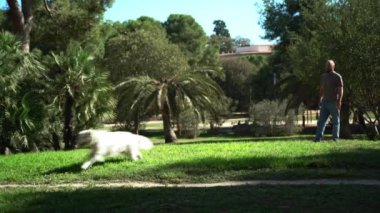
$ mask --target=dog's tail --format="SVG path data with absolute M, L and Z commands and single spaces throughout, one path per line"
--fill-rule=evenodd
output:
M 79 148 L 85 147 L 92 144 L 92 138 L 93 130 L 89 129 L 90 130 L 84 130 L 79 132 L 76 138 L 76 143 Z

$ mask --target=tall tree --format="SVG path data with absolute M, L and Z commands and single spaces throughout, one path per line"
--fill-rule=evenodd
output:
M 173 43 L 178 45 L 183 52 L 184 52 L 185 56 L 189 58 L 189 64 L 192 66 L 198 64 L 202 57 L 204 53 L 207 41 L 207 37 L 203 29 L 194 19 L 194 18 L 189 15 L 175 14 L 171 14 L 168 18 L 163 24 L 166 30 L 169 40 Z
M 257 73 L 258 69 L 254 64 L 250 62 L 245 58 L 227 58 L 221 60 L 222 66 L 225 73 L 225 79 L 221 82 L 221 86 L 223 89 L 227 97 L 229 97 L 238 102 L 237 107 L 237 111 L 248 111 L 251 99 L 252 94 L 250 88 L 250 80 L 253 76 L 253 75 Z
M 235 50 L 234 47 L 234 42 L 230 35 L 228 30 L 224 21 L 220 20 L 216 20 L 213 22 L 215 26 L 214 29 L 215 34 L 211 35 L 211 36 L 210 40 L 211 44 L 215 45 L 219 47 L 219 52 L 222 53 L 227 53 L 232 52 Z
M 168 40 L 165 33 L 161 34 L 154 31 L 144 30 L 137 30 L 126 34 L 117 36 L 108 41 L 106 52 L 106 65 L 111 68 L 111 75 L 114 82 L 119 84 L 117 91 L 119 99 L 118 102 L 118 112 L 120 121 L 124 121 L 128 119 L 137 119 L 152 112 L 158 113 L 162 115 L 165 137 L 165 142 L 174 142 L 177 138 L 172 126 L 176 110 L 183 104 L 187 104 L 192 106 L 200 112 L 207 109 L 212 110 L 209 106 L 212 102 L 218 101 L 217 97 L 221 92 L 217 84 L 210 78 L 205 75 L 205 70 L 191 69 L 187 60 L 180 48 Z
M 157 76 L 158 79 L 160 75 L 166 76 L 165 73 L 175 73 L 177 69 L 179 71 L 187 70 L 188 64 L 183 54 L 176 46 L 177 45 L 170 44 L 166 37 L 165 31 L 163 28 L 160 34 L 155 27 L 153 31 L 148 31 L 141 29 L 114 37 L 108 41 L 106 48 L 105 61 L 105 65 L 111 72 L 111 78 L 113 82 L 117 84 L 125 80 L 130 77 L 143 76 Z M 132 130 L 137 132 L 139 123 L 142 118 L 150 113 L 151 109 L 143 108 L 144 106 L 140 104 L 139 107 L 130 109 L 131 101 L 135 100 L 135 98 L 129 96 L 132 94 L 124 93 L 121 89 L 117 90 L 119 99 L 118 101 L 117 118 L 119 122 L 124 123 L 128 126 L 134 125 L 133 126 Z
M 113 0 L 98 1 L 98 0 L 79 1 L 57 0 L 47 1 L 49 12 L 43 4 L 35 8 L 34 15 L 35 25 L 32 33 L 31 42 L 32 47 L 40 48 L 44 53 L 48 53 L 50 51 L 65 51 L 67 46 L 70 42 L 70 40 L 75 40 L 80 42 L 87 41 L 90 37 L 94 38 L 94 32 L 103 19 L 103 15 L 106 9 L 112 5 Z
M 215 35 L 224 37 L 231 38 L 229 31 L 227 28 L 226 23 L 222 20 L 215 20 L 213 23 L 215 26 L 213 31 L 215 32 Z
M 59 114 L 63 119 L 63 137 L 65 145 L 65 149 L 71 149 L 75 148 L 75 137 L 79 130 L 96 126 L 106 113 L 112 111 L 112 93 L 111 86 L 108 82 L 106 73 L 98 69 L 95 65 L 94 57 L 90 54 L 82 49 L 77 43 L 71 43 L 65 52 L 57 54 L 51 53 L 55 63 L 51 64 L 55 83 L 51 91 L 55 96 L 53 104 L 57 109 L 61 109 Z

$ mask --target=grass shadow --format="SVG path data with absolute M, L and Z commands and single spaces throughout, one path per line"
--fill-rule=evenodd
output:
M 220 143 L 241 142 L 281 142 L 308 141 L 313 141 L 314 137 L 312 136 L 294 136 L 274 137 L 246 137 L 234 136 L 231 136 L 227 137 L 223 137 L 223 139 L 218 139 L 211 137 L 209 138 L 211 139 L 207 139 L 207 137 L 203 137 L 198 139 L 183 139 L 181 140 L 177 143 L 172 143 L 177 145 L 192 144 L 206 143 L 209 144 Z
M 73 173 L 80 173 L 82 171 L 81 168 L 81 164 L 77 163 L 75 164 L 74 164 L 63 167 L 56 168 L 45 173 L 43 174 L 45 175 L 56 174 Z
M 0 203 L 0 206 L 4 212 L 285 212 L 377 212 L 380 207 L 379 199 L 380 187 L 362 186 L 257 186 L 240 186 L 238 187 L 192 188 L 149 188 L 145 189 L 127 188 L 100 188 L 47 190 L 16 189 L 12 191 L 0 191 L 0 195 L 4 203 Z
M 358 150 L 346 152 L 340 151 L 333 151 L 327 154 L 314 155 L 298 157 L 264 157 L 256 156 L 236 158 L 206 157 L 190 160 L 185 160 L 156 167 L 147 171 L 142 175 L 148 175 L 165 176 L 172 174 L 176 174 L 191 181 L 197 180 L 198 181 L 213 179 L 227 180 L 230 178 L 244 180 L 248 180 L 260 178 L 269 179 L 330 178 L 371 178 L 380 179 L 380 150 L 364 149 L 358 149 Z M 175 181 L 175 177 L 169 177 L 170 181 Z
M 73 173 L 73 174 L 82 172 L 83 171 L 81 168 L 82 163 L 77 163 L 58 168 L 53 169 L 43 174 L 45 175 L 58 174 Z M 91 166 L 94 167 L 100 166 L 106 164 L 115 164 L 120 163 L 125 161 L 127 159 L 117 158 L 108 158 L 103 162 L 97 162 Z

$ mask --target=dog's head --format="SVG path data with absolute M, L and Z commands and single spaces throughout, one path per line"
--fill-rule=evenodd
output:
M 139 148 L 143 150 L 148 150 L 152 148 L 153 148 L 153 144 L 147 137 L 141 136 L 140 136 L 138 141 L 139 145 Z
M 75 143 L 78 149 L 79 146 L 80 147 L 84 147 L 88 145 L 92 142 L 92 136 L 91 138 L 92 130 L 84 130 L 80 132 L 79 131 L 78 135 L 76 135 L 75 139 Z

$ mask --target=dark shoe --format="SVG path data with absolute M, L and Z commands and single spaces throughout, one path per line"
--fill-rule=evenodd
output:
M 338 139 L 332 139 L 333 142 L 338 142 Z
M 313 143 L 314 142 L 321 142 L 321 139 L 314 139 Z

